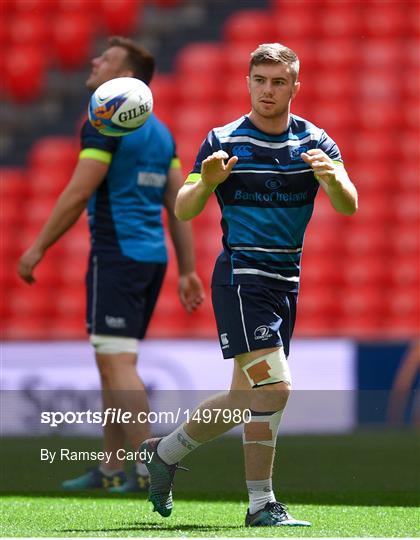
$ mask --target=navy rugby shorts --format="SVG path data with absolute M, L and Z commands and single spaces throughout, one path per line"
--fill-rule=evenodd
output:
M 89 334 L 126 337 L 141 339 L 144 337 L 160 292 L 166 269 L 166 264 L 158 263 L 142 263 L 122 255 L 95 253 L 91 253 L 86 278 L 87 302 L 87 330 Z
M 260 286 L 246 285 L 212 285 L 212 300 L 218 331 L 220 345 L 224 358 L 231 358 L 237 355 L 255 350 L 283 346 L 286 357 L 287 357 L 295 323 L 296 314 L 297 294 Z

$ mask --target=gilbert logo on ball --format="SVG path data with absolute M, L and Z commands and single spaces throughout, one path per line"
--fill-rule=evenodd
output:
M 110 136 L 121 136 L 129 134 L 143 125 L 152 112 L 153 106 L 153 98 L 151 90 L 145 83 L 138 79 L 130 77 L 122 77 L 107 81 L 97 88 L 90 99 L 88 110 L 89 121 L 100 133 Z

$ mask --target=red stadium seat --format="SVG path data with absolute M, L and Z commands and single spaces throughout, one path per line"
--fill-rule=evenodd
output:
M 309 291 L 319 287 L 337 286 L 341 284 L 342 280 L 342 271 L 340 261 L 336 264 L 333 263 L 331 258 L 327 258 L 323 255 L 311 254 L 303 254 L 303 260 L 301 282 Z
M 274 6 L 272 15 L 274 30 L 276 35 L 275 40 L 284 43 L 288 46 L 291 39 L 309 39 L 319 37 L 318 25 L 317 23 L 318 19 L 311 3 L 285 2 L 280 2 Z
M 342 280 L 349 291 L 353 287 L 383 287 L 389 284 L 390 277 L 389 274 L 389 266 L 385 258 L 376 255 L 366 254 L 359 256 L 356 252 L 342 262 L 341 269 Z
M 4 338 L 8 340 L 36 340 L 45 339 L 48 330 L 49 322 L 48 320 L 40 317 L 35 317 L 32 315 L 14 315 L 9 317 L 2 326 L 2 333 Z
M 213 108 L 215 103 L 221 102 L 221 87 L 219 79 L 213 75 L 208 74 L 204 74 L 200 76 L 191 78 L 187 84 L 185 84 L 184 75 L 178 76 L 175 80 L 174 91 L 176 87 L 177 108 L 181 111 L 184 111 L 186 107 L 190 107 L 199 106 L 204 107 L 208 106 Z
M 174 113 L 174 121 L 173 123 L 176 139 L 181 138 L 185 135 L 189 137 L 195 136 L 194 150 L 197 152 L 202 141 L 210 130 L 217 124 L 217 111 L 213 108 L 204 108 L 198 104 L 178 111 Z
M 332 333 L 334 326 L 334 322 L 337 316 L 339 307 L 337 301 L 337 296 L 333 288 L 329 285 L 322 287 L 311 288 L 308 286 L 303 285 L 299 301 L 299 305 L 297 323 L 300 327 L 300 333 L 307 335 L 327 335 Z
M 36 100 L 44 89 L 46 64 L 44 55 L 39 50 L 32 47 L 18 45 L 10 48 L 4 61 L 4 84 L 7 91 L 13 100 L 20 102 L 28 102 Z
M 48 315 L 52 313 L 52 300 L 49 289 L 39 286 L 35 287 L 26 287 L 23 289 L 15 289 L 10 299 L 10 312 L 15 316 L 23 316 L 21 317 L 31 316 L 36 317 Z
M 89 234 L 84 217 L 81 217 L 78 222 L 60 241 L 61 247 L 63 251 L 63 256 L 58 263 L 61 269 L 63 280 L 71 282 L 73 276 L 83 276 L 86 269 L 87 261 L 87 255 L 89 251 Z
M 151 85 L 151 89 L 153 93 L 154 103 L 154 110 L 161 107 L 173 107 L 176 103 L 176 95 L 175 78 L 173 75 L 161 74 L 157 74 L 153 77 Z
M 359 76 L 356 87 L 359 93 L 359 100 L 363 101 L 368 99 L 375 100 L 389 100 L 393 102 L 398 99 L 402 92 L 402 87 L 403 81 L 398 77 L 393 76 L 390 70 L 382 66 L 376 67 L 372 66 L 361 72 L 359 72 Z
M 407 59 L 404 49 L 405 41 L 401 40 L 397 41 L 388 39 L 383 37 L 365 39 L 361 44 L 360 48 L 359 59 L 362 65 L 369 67 L 384 68 L 392 68 L 394 65 L 399 67 L 405 63 Z M 390 78 L 392 78 L 392 73 L 390 73 Z
M 409 287 L 405 286 L 392 290 L 387 299 L 387 303 L 386 307 L 388 315 L 392 317 L 396 316 L 407 317 L 419 317 L 419 301 L 418 288 L 415 286 Z
M 357 137 L 352 142 L 353 150 L 357 159 L 364 159 L 373 161 L 383 159 L 384 156 L 392 156 L 395 152 L 395 141 L 388 132 L 380 129 L 374 129 L 370 130 L 364 130 L 359 132 Z
M 225 23 L 223 29 L 223 37 L 226 42 L 247 44 L 251 47 L 255 48 L 260 44 L 275 41 L 275 32 L 272 18 L 268 12 L 257 10 L 240 10 L 230 16 Z
M 417 128 L 407 129 L 404 130 L 404 137 L 402 140 L 401 138 L 397 139 L 394 149 L 397 153 L 398 158 L 404 160 L 409 159 L 414 156 L 420 155 L 418 151 L 420 139 L 419 135 L 420 133 L 418 127 Z
M 53 305 L 53 310 L 56 317 L 67 317 L 74 318 L 78 317 L 83 320 L 86 309 L 86 294 L 83 285 L 74 286 L 69 285 L 60 288 L 54 298 Z
M 91 55 L 92 40 L 93 28 L 87 15 L 78 13 L 59 13 L 55 20 L 52 43 L 54 55 L 60 68 L 65 69 L 75 69 L 86 65 Z
M 9 7 L 10 11 L 15 13 L 24 14 L 31 13 L 29 14 L 46 15 L 52 12 L 55 7 L 55 3 L 50 0 L 12 0 L 3 3 L 5 8 Z
M 350 160 L 346 167 L 350 177 L 355 184 L 360 194 L 360 205 L 364 205 L 364 193 L 377 191 L 381 192 L 394 191 L 398 185 L 399 179 L 396 179 L 393 170 L 392 155 L 390 160 L 382 160 L 373 162 L 367 159 Z
M 250 54 L 252 50 L 247 44 L 239 43 L 227 43 L 224 47 L 224 60 L 225 70 L 224 77 L 234 80 L 236 78 L 245 78 L 248 74 L 249 70 Z
M 32 199 L 39 197 L 42 199 L 50 199 L 53 203 L 63 190 L 70 180 L 69 167 L 64 170 L 55 169 L 48 165 L 33 168 L 29 170 L 27 177 L 28 190 Z
M 9 23 L 9 41 L 11 45 L 29 46 L 41 49 L 46 55 L 49 51 L 45 49 L 49 38 L 50 30 L 46 20 L 41 14 L 31 13 L 22 13 L 24 14 L 15 15 Z
M 324 39 L 316 41 L 316 46 L 314 46 L 314 57 L 313 61 L 326 71 L 333 71 L 336 75 L 336 70 L 341 69 L 350 70 L 359 64 L 359 60 L 357 53 L 359 42 L 351 37 L 344 38 L 339 36 L 335 38 Z
M 25 209 L 26 223 L 29 225 L 39 229 L 39 231 L 47 220 L 53 208 L 55 203 L 55 199 L 48 197 L 45 198 L 37 197 L 35 199 L 31 199 L 24 207 Z
M 142 17 L 143 6 L 143 2 L 134 2 L 131 0 L 101 0 L 102 17 L 106 33 L 111 34 L 120 34 L 124 35 L 131 34 L 135 31 L 138 26 L 139 21 Z
M 404 157 L 401 163 L 401 170 L 405 172 L 397 177 L 395 182 L 400 188 L 400 189 L 408 191 L 418 188 L 418 158 L 417 153 L 413 155 Z
M 411 192 L 400 193 L 398 196 L 398 204 L 392 206 L 392 216 L 398 222 L 402 224 L 412 225 L 414 227 L 419 224 L 420 214 L 420 194 L 419 187 Z
M 346 320 L 345 324 L 348 325 L 353 317 L 361 317 L 369 315 L 378 319 L 383 313 L 385 300 L 382 287 L 372 287 L 371 284 L 360 285 L 355 287 L 354 284 L 349 284 L 348 288 L 343 288 L 335 298 L 340 307 L 340 316 Z
M 374 126 L 377 128 L 382 128 L 387 131 L 395 129 L 401 122 L 401 113 L 405 111 L 401 109 L 401 105 L 397 100 L 393 101 L 387 99 L 385 100 L 367 99 L 361 101 L 356 111 L 353 112 L 357 119 L 358 126 L 363 129 L 370 129 Z
M 388 249 L 389 239 L 386 233 L 386 229 L 383 224 L 373 220 L 369 227 L 364 223 L 359 222 L 356 218 L 347 228 L 341 239 L 342 244 L 346 251 L 353 256 L 369 255 L 374 256 L 385 252 L 385 249 Z
M 316 14 L 316 27 L 318 34 L 326 38 L 356 38 L 362 34 L 361 27 L 360 3 L 332 2 L 321 8 Z
M 390 253 L 392 253 L 394 257 L 400 258 L 402 256 L 412 256 L 414 255 L 419 256 L 420 246 L 420 236 L 418 224 L 418 219 L 409 223 L 404 223 L 403 221 L 392 224 L 387 232 L 387 235 Z
M 347 130 L 355 126 L 355 113 L 350 101 L 343 96 L 341 100 L 335 99 L 331 96 L 329 98 L 323 101 L 313 101 L 311 112 L 309 114 L 309 120 L 319 126 L 326 130 L 328 134 L 334 138 L 334 134 L 341 130 Z
M 405 9 L 404 9 L 407 20 L 407 34 L 411 37 L 420 37 L 420 7 L 418 3 L 414 2 L 410 2 L 410 4 L 405 6 Z
M 359 200 L 359 208 L 356 217 L 357 222 L 367 227 L 368 227 L 375 223 L 382 224 L 392 221 L 392 208 L 389 202 L 389 193 L 379 189 L 370 191 L 365 190 L 360 193 Z
M 329 69 L 322 69 L 305 84 L 312 86 L 310 87 L 311 94 L 318 99 L 323 99 L 325 102 L 330 99 L 330 106 L 332 110 L 340 101 L 355 97 L 357 94 L 357 87 L 354 78 L 354 74 L 345 69 L 336 71 Z M 300 97 L 298 93 L 297 101 Z M 303 87 L 301 91 L 305 91 Z
M 28 183 L 26 178 L 24 169 L 17 167 L 0 167 L 0 197 L 2 201 L 13 199 L 15 198 L 20 200 L 27 195 L 28 189 Z
M 195 78 L 200 74 L 209 75 L 213 77 L 217 77 L 224 72 L 224 63 L 225 57 L 223 45 L 211 42 L 200 42 L 187 45 L 177 54 L 175 61 L 175 71 L 182 76 L 191 76 Z M 188 83 L 192 81 L 190 79 Z
M 40 139 L 33 144 L 28 156 L 28 163 L 31 170 L 40 169 L 44 169 L 49 166 L 54 171 L 60 170 L 70 174 L 76 164 L 79 151 L 79 146 L 75 138 L 64 136 L 48 136 Z
M 419 252 L 415 253 L 409 254 L 402 253 L 398 258 L 395 264 L 389 265 L 387 269 L 390 280 L 395 288 L 404 288 L 408 286 L 412 290 L 416 289 L 419 290 L 420 280 L 420 271 L 418 262 L 419 260 Z
M 378 37 L 393 38 L 405 35 L 408 27 L 408 21 L 405 16 L 405 9 L 400 2 L 393 2 L 387 3 L 381 2 L 376 5 L 373 3 L 367 3 L 363 4 L 361 23 L 361 29 L 363 34 L 369 36 Z
M 101 12 L 100 7 L 97 0 L 55 0 L 56 7 L 57 11 L 63 14 L 73 13 L 80 14 L 86 16 L 94 15 L 97 20 L 98 15 L 101 16 Z
M 228 119 L 226 123 L 233 121 L 239 116 L 246 113 L 250 110 L 250 98 L 246 81 L 244 76 L 240 77 L 232 77 L 227 80 L 227 84 L 223 85 L 221 89 L 222 93 L 221 101 L 220 102 L 222 110 L 226 109 L 227 111 L 232 110 L 230 115 L 228 111 Z M 223 125 L 224 120 L 218 119 L 218 124 Z
M 407 128 L 413 133 L 418 129 L 420 122 L 420 112 L 418 106 L 418 101 L 413 99 L 406 99 L 401 111 L 402 115 L 402 119 L 400 116 L 400 121 L 402 120 L 406 128 Z
M 404 99 L 408 99 L 417 101 L 418 99 L 419 90 L 418 71 L 418 67 L 413 65 L 405 67 L 401 72 L 400 80 L 399 84 L 400 92 Z
M 48 323 L 44 332 L 44 337 L 48 339 L 59 339 L 63 340 L 76 339 L 86 339 L 87 335 L 85 323 L 85 317 L 81 317 L 78 313 L 76 316 L 72 315 L 64 315 L 59 318 L 55 317 L 48 321 Z

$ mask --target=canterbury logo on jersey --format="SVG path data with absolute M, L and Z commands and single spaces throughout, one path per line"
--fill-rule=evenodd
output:
M 233 155 L 234 155 L 241 158 L 250 158 L 253 156 L 252 147 L 249 145 L 237 145 L 233 146 L 232 151 Z
M 165 186 L 167 176 L 164 174 L 155 173 L 151 172 L 138 172 L 138 179 L 137 184 L 141 186 L 153 187 L 157 188 L 161 188 Z

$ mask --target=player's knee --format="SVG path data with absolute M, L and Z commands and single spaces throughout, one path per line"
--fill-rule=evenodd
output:
M 127 363 L 135 365 L 136 361 L 137 347 L 137 341 L 133 338 L 129 338 L 109 336 L 91 335 L 90 340 L 95 349 L 97 366 L 103 381 L 112 381 L 116 370 L 121 370 L 122 366 Z
M 290 370 L 287 359 L 285 355 L 283 346 L 273 351 L 269 352 L 251 360 L 247 361 L 246 360 L 241 363 L 241 368 L 245 375 L 251 387 L 256 388 L 264 387 L 267 391 L 284 392 L 290 392 L 291 383 L 292 383 Z M 268 386 L 274 386 L 269 390 Z

